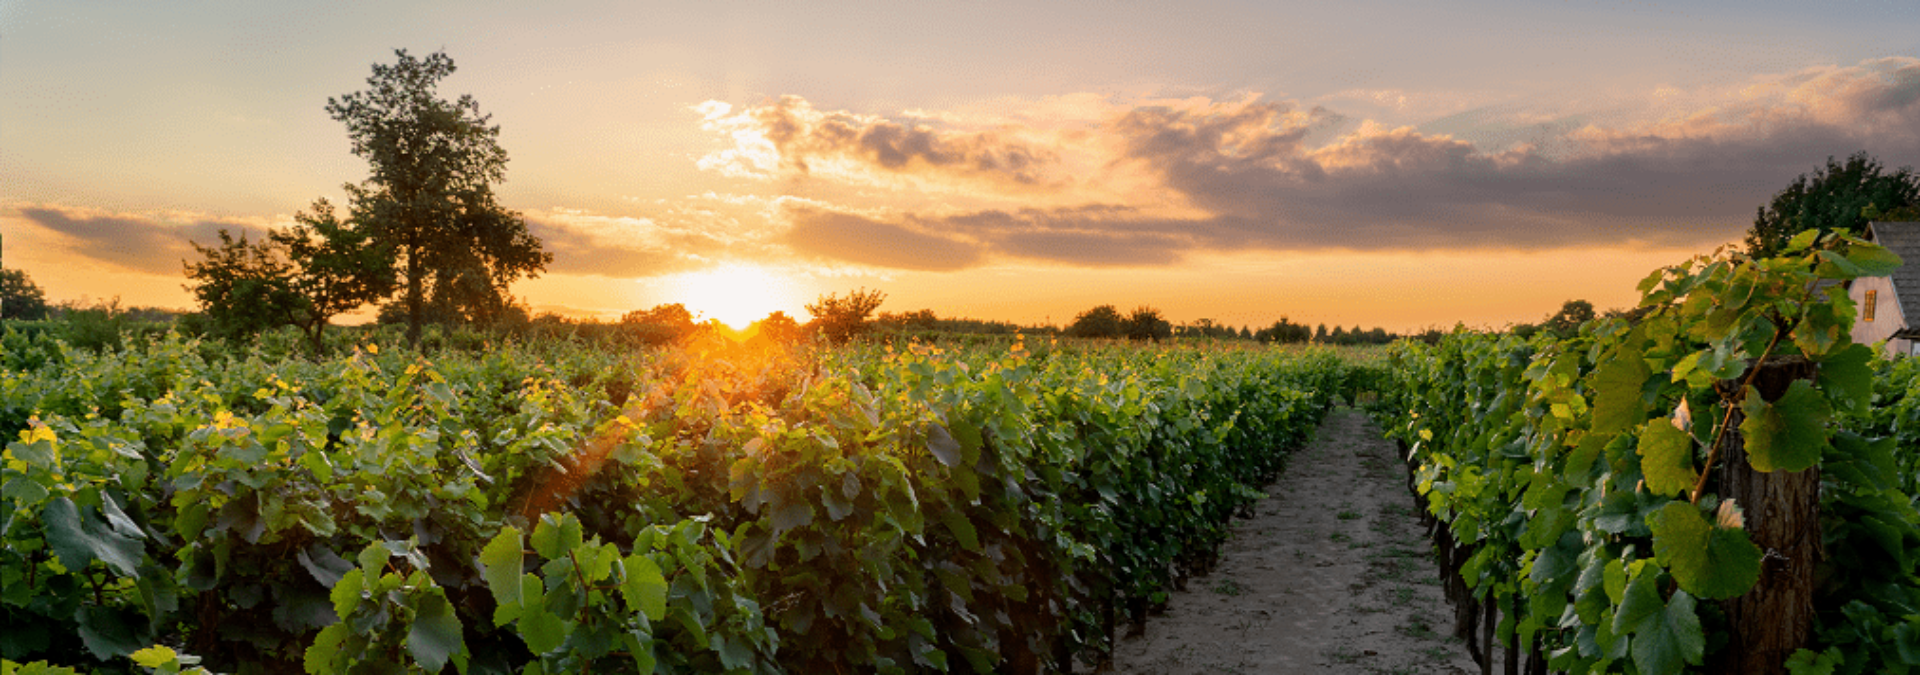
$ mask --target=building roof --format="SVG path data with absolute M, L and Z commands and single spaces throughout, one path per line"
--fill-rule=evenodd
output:
M 1902 311 L 1907 328 L 1899 332 L 1903 337 L 1907 334 L 1920 333 L 1920 222 L 1874 222 L 1868 224 L 1868 238 L 1885 247 L 1902 259 L 1904 263 L 1890 275 L 1896 298 Z

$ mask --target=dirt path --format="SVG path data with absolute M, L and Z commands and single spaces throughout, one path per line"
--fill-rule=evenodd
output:
M 1449 612 L 1392 447 L 1362 413 L 1345 407 L 1332 412 L 1311 445 L 1296 455 L 1250 520 L 1237 521 L 1220 563 L 1210 575 L 1189 580 L 1186 591 L 1174 593 L 1164 614 L 1148 618 L 1144 635 L 1122 639 L 1116 650 L 1113 672 L 1128 674 L 1245 673 L 1478 673 L 1463 644 L 1445 636 Z

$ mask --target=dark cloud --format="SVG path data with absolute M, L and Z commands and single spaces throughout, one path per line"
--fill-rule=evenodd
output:
M 57 207 L 24 207 L 19 209 L 21 215 L 39 226 L 67 235 L 76 241 L 71 251 L 87 258 L 136 271 L 157 274 L 181 274 L 185 261 L 201 259 L 189 242 L 211 245 L 218 243 L 218 232 L 224 229 L 236 237 L 244 235 L 255 241 L 264 236 L 264 230 L 239 222 L 204 219 L 183 223 L 136 215 L 78 215 Z
M 792 226 L 785 238 L 786 243 L 801 253 L 826 258 L 882 267 L 913 270 L 950 271 L 975 266 L 984 260 L 980 245 L 919 231 L 903 223 L 887 223 L 848 213 L 798 206 L 785 208 L 785 213 Z

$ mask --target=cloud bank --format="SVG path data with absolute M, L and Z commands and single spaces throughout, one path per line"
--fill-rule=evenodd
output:
M 196 214 L 168 213 L 154 214 L 114 213 L 55 205 L 31 205 L 17 207 L 18 214 L 39 227 L 67 236 L 72 253 L 98 262 L 136 272 L 164 275 L 181 275 L 186 261 L 200 259 L 191 242 L 209 246 L 218 244 L 218 232 L 224 229 L 236 237 L 244 235 L 253 240 L 263 237 L 267 225 L 260 221 L 214 218 Z
M 1787 183 L 1831 157 L 1866 150 L 1891 168 L 1920 162 L 1920 59 L 1897 57 L 1760 78 L 1712 91 L 1651 93 L 1646 104 L 1604 115 L 1528 109 L 1474 118 L 1475 138 L 1349 119 L 1334 111 L 1293 101 L 1183 99 L 1124 102 L 1084 96 L 1034 103 L 1046 114 L 985 116 L 916 112 L 898 119 L 844 111 L 820 111 L 793 95 L 736 111 L 725 103 L 702 104 L 703 127 L 731 142 L 699 162 L 707 170 L 812 190 L 819 204 L 777 210 L 787 245 L 802 254 L 885 268 L 950 271 L 1010 258 L 1081 266 L 1164 265 L 1200 251 L 1547 249 L 1599 246 L 1708 246 L 1736 238 L 1756 208 Z M 875 186 L 887 186 L 894 205 L 878 210 L 858 198 Z

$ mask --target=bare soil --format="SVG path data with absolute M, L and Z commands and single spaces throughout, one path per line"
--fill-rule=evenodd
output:
M 1250 673 L 1479 673 L 1462 642 L 1445 635 L 1450 617 L 1437 576 L 1437 570 L 1394 448 L 1361 412 L 1342 407 L 1331 414 L 1308 447 L 1298 452 L 1250 519 L 1237 521 L 1217 567 L 1208 575 L 1187 580 L 1186 590 L 1173 593 L 1163 614 L 1149 617 L 1143 635 L 1120 639 L 1109 672 L 1127 674 Z

